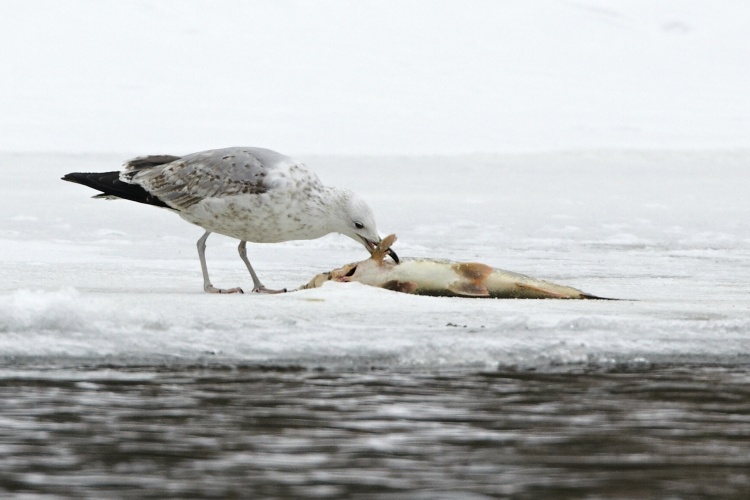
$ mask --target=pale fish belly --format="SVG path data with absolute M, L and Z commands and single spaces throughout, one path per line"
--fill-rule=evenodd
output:
M 387 279 L 396 281 L 415 282 L 419 284 L 419 291 L 432 290 L 443 290 L 460 278 L 451 267 L 444 262 L 439 260 L 417 259 L 404 259 L 401 264 L 391 268 L 387 274 Z
M 245 241 L 260 243 L 272 243 L 293 240 L 318 238 L 326 234 L 316 223 L 316 217 L 289 196 L 261 194 L 250 197 L 242 195 L 203 200 L 178 214 L 185 220 L 212 232 Z

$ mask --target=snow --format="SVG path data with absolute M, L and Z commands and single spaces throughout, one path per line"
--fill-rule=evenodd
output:
M 141 365 L 151 363 L 213 363 L 324 367 L 575 369 L 592 366 L 646 366 L 656 363 L 747 363 L 750 351 L 750 204 L 747 200 L 750 157 L 750 64 L 750 5 L 745 2 L 658 1 L 410 2 L 318 2 L 84 1 L 0 3 L 0 192 L 0 356 L 6 366 Z M 178 154 L 234 145 L 269 147 L 302 159 L 328 184 L 350 188 L 369 200 L 382 232 L 398 234 L 398 255 L 478 261 L 624 301 L 520 301 L 416 297 L 350 284 L 275 296 L 211 296 L 203 293 L 195 243 L 202 232 L 169 212 L 131 203 L 90 200 L 91 191 L 59 180 L 67 172 L 113 170 L 128 158 L 142 154 Z M 249 256 L 267 287 L 299 286 L 318 273 L 366 257 L 348 238 L 332 236 L 313 241 L 249 246 Z M 250 280 L 230 239 L 212 235 L 206 252 L 215 286 L 249 286 Z
M 195 243 L 202 232 L 167 211 L 122 201 L 91 200 L 85 188 L 58 180 L 67 171 L 103 169 L 120 163 L 116 155 L 49 155 L 33 153 L 0 156 L 3 163 L 21 166 L 4 183 L 0 195 L 7 202 L 0 235 L 3 283 L 0 298 L 0 350 L 7 361 L 34 365 L 206 363 L 317 367 L 463 368 L 490 369 L 499 366 L 524 368 L 651 365 L 657 363 L 746 363 L 750 354 L 750 265 L 750 208 L 743 183 L 750 152 L 583 152 L 524 155 L 429 157 L 310 157 L 308 164 L 323 177 L 357 189 L 373 206 L 382 228 L 401 236 L 396 248 L 402 256 L 428 256 L 477 261 L 574 286 L 594 294 L 632 300 L 614 301 L 496 300 L 419 297 L 353 284 L 327 284 L 323 288 L 280 295 L 213 296 L 203 293 Z M 312 241 L 250 246 L 249 252 L 268 287 L 300 286 L 317 273 L 365 257 L 362 249 L 344 237 L 332 236 Z M 235 240 L 217 236 L 206 252 L 216 286 L 248 286 L 250 279 L 237 255 Z M 364 173 L 373 171 L 379 165 L 373 184 Z

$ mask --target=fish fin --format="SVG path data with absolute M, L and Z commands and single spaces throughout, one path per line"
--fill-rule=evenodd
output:
M 414 293 L 418 287 L 418 283 L 411 281 L 405 281 L 391 280 L 381 285 L 381 288 L 394 291 L 405 293 Z
M 382 263 L 390 248 L 397 239 L 395 234 L 391 234 L 382 239 L 378 244 L 371 254 L 371 258 L 379 264 L 383 264 Z
M 493 272 L 493 268 L 485 264 L 473 262 L 459 262 L 452 265 L 455 272 L 468 280 L 477 283 L 482 282 Z
M 490 294 L 487 288 L 482 284 L 462 282 L 456 282 L 448 286 L 448 290 L 453 293 L 460 296 L 477 297 L 489 297 Z
M 516 287 L 526 292 L 531 292 L 539 294 L 539 298 L 559 298 L 559 299 L 576 298 L 571 296 L 556 292 L 551 291 L 543 288 L 531 285 L 519 283 L 516 283 Z

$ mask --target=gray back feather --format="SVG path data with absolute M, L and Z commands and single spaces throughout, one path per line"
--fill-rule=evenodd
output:
M 166 155 L 150 155 L 146 156 L 141 156 L 127 161 L 124 165 L 124 170 L 131 178 L 139 169 L 146 169 L 172 162 L 180 159 L 180 156 Z
M 239 147 L 211 150 L 178 157 L 164 155 L 141 157 L 128 162 L 123 173 L 124 180 L 140 185 L 150 193 L 176 209 L 186 209 L 206 198 L 227 196 L 241 194 L 262 194 L 273 188 L 267 181 L 267 177 L 280 167 L 297 164 L 291 158 L 267 149 Z

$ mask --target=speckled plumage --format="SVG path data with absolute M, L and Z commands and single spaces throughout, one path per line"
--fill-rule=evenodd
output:
M 140 157 L 126 163 L 121 177 L 123 181 L 139 185 L 177 211 L 182 218 L 207 230 L 246 241 L 267 243 L 320 237 L 331 232 L 331 225 L 326 223 L 328 213 L 336 211 L 340 204 L 338 198 L 350 195 L 348 191 L 324 187 L 317 176 L 300 163 L 284 155 L 263 148 L 227 148 L 191 154 L 161 165 L 141 167 L 151 157 Z
M 205 263 L 205 240 L 213 232 L 241 240 L 239 252 L 253 278 L 255 291 L 267 291 L 260 282 L 246 257 L 245 242 L 267 243 L 318 238 L 333 232 L 347 235 L 371 251 L 380 240 L 371 210 L 363 200 L 349 190 L 324 186 L 318 178 L 301 163 L 277 152 L 261 148 L 236 147 L 199 152 L 185 156 L 159 155 L 138 157 L 125 163 L 118 180 L 112 180 L 112 172 L 97 174 L 68 173 L 63 179 L 84 184 L 103 192 L 100 196 L 125 198 L 142 203 L 171 208 L 187 221 L 204 228 L 206 232 L 197 243 L 204 277 L 204 289 L 209 292 L 242 291 L 238 289 L 220 290 L 211 285 Z

